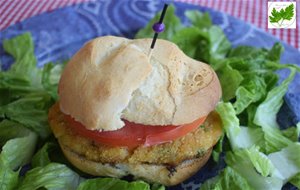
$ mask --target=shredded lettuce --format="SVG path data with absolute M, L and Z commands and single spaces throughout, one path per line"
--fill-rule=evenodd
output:
M 222 88 L 222 101 L 218 104 L 216 109 L 221 118 L 225 132 L 213 151 L 213 160 L 218 161 L 221 153 L 225 151 L 225 161 L 227 165 L 218 175 L 206 181 L 201 185 L 201 189 L 214 189 L 218 190 L 235 189 L 259 190 L 272 189 L 281 189 L 288 181 L 300 189 L 300 165 L 298 157 L 300 153 L 299 143 L 300 123 L 284 130 L 280 130 L 276 120 L 276 116 L 282 104 L 289 85 L 300 68 L 293 64 L 280 64 L 279 60 L 284 49 L 280 43 L 275 43 L 271 49 L 260 48 L 245 46 L 238 46 L 233 48 L 221 28 L 213 24 L 208 13 L 202 13 L 194 10 L 185 12 L 185 16 L 189 19 L 189 23 L 185 28 L 175 13 L 175 7 L 170 6 L 165 17 L 166 30 L 158 37 L 175 42 L 183 52 L 194 59 L 206 62 L 217 72 Z M 4 50 L 14 58 L 15 62 L 7 71 L 0 70 L 0 144 L 1 148 L 0 159 L 0 189 L 12 190 L 17 189 L 96 189 L 100 187 L 106 189 L 141 189 L 164 190 L 164 186 L 156 184 L 150 185 L 142 181 L 129 182 L 112 178 L 106 178 L 84 179 L 81 173 L 69 168 L 65 158 L 54 159 L 54 157 L 61 157 L 52 150 L 59 150 L 58 144 L 54 140 L 47 122 L 47 113 L 49 108 L 57 99 L 57 86 L 64 64 L 56 64 L 50 63 L 41 68 L 36 67 L 37 60 L 34 54 L 34 45 L 30 33 L 25 33 L 16 37 L 3 41 Z M 152 25 L 160 17 L 159 12 L 147 26 L 136 33 L 136 38 L 153 37 Z M 281 69 L 288 69 L 292 72 L 279 84 L 279 76 L 276 72 Z M 30 163 L 31 169 L 24 176 L 20 176 L 22 165 Z M 224 146 L 227 142 L 229 142 L 230 146 Z

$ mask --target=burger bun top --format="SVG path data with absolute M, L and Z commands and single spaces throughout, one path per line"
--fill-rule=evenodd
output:
M 190 58 L 183 53 L 174 43 L 164 40 L 157 40 L 156 45 L 150 58 L 147 56 L 152 39 L 142 39 L 130 40 L 122 37 L 104 36 L 92 40 L 86 44 L 76 53 L 66 66 L 61 77 L 58 91 L 60 99 L 60 108 L 62 112 L 73 117 L 76 121 L 80 122 L 88 129 L 110 131 L 120 129 L 125 125 L 122 119 L 146 125 L 178 125 L 190 123 L 199 118 L 205 116 L 214 109 L 221 96 L 221 89 L 219 81 L 216 74 L 210 66 L 206 64 Z

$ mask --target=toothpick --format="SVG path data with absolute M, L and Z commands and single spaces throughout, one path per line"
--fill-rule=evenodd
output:
M 163 32 L 165 28 L 165 26 L 163 22 L 164 17 L 167 9 L 168 8 L 168 4 L 164 4 L 164 7 L 161 15 L 159 21 L 152 26 L 153 31 L 154 29 L 155 34 L 154 34 L 153 38 L 148 54 L 149 59 L 151 58 L 155 44 L 159 33 Z

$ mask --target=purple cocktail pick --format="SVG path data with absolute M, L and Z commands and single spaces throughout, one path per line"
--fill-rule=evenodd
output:
M 150 49 L 148 54 L 149 58 L 151 57 L 153 49 L 154 49 L 155 43 L 157 39 L 159 33 L 163 32 L 165 28 L 165 26 L 163 22 L 164 17 L 167 9 L 168 8 L 168 4 L 164 4 L 164 7 L 160 17 L 159 21 L 152 26 L 152 30 L 153 29 L 155 33 L 151 44 Z

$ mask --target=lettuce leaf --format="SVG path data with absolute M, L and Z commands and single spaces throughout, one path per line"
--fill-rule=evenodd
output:
M 261 175 L 265 177 L 273 175 L 275 168 L 273 164 L 268 158 L 266 155 L 259 151 L 259 148 L 253 147 L 244 150 L 248 153 L 248 156 L 250 159 L 257 172 L 261 174 Z
M 45 138 L 50 134 L 50 130 L 48 126 L 47 116 L 49 107 L 54 103 L 51 97 L 48 93 L 43 92 L 39 93 L 31 93 L 10 103 L 0 107 L 0 117 L 6 118 L 19 123 L 36 132 L 42 137 Z
M 232 152 L 226 152 L 226 163 L 242 176 L 249 183 L 252 188 L 257 190 L 272 189 L 276 190 L 276 189 L 280 190 L 283 184 L 282 180 L 280 178 L 273 176 L 274 170 L 274 166 L 272 162 L 262 153 L 256 148 L 251 148 L 247 149 L 242 149 Z
M 210 51 L 209 53 L 211 57 L 210 58 L 207 62 L 212 63 L 221 59 L 225 58 L 225 57 L 227 53 L 230 49 L 231 48 L 231 44 L 228 40 L 223 31 L 219 26 L 214 25 L 210 27 L 208 31 L 208 38 L 210 42 Z
M 209 50 L 208 48 L 204 48 L 202 47 L 207 47 L 209 42 L 207 41 L 208 35 L 207 37 L 207 33 L 202 32 L 199 28 L 195 27 L 190 27 L 179 30 L 172 38 L 172 41 L 177 44 L 180 49 L 187 55 L 190 57 L 196 57 L 200 58 L 199 56 L 201 55 L 201 58 L 204 59 L 204 60 L 209 59 Z M 182 36 L 189 36 L 189 38 L 182 38 Z
M 18 178 L 19 174 L 19 170 L 21 166 L 30 162 L 32 156 L 35 149 L 37 139 L 37 135 L 33 132 L 27 129 L 21 125 L 11 121 L 3 120 L 0 124 L 0 137 L 4 136 L 6 138 L 1 139 L 1 143 L 3 144 L 1 153 L 0 154 L 0 189 L 11 190 L 15 189 L 18 184 L 19 180 Z
M 300 122 L 295 126 L 297 127 L 293 127 L 293 126 L 288 128 L 284 130 L 282 130 L 282 134 L 290 140 L 294 142 L 297 142 L 299 140 L 300 134 Z
M 300 173 L 300 161 L 299 157 L 300 153 L 300 142 L 295 142 L 297 143 L 292 143 L 288 146 L 277 152 L 272 153 L 268 155 L 268 157 L 277 169 L 275 175 L 277 177 L 282 179 L 285 183 L 289 180 L 291 179 L 299 173 Z
M 4 120 L 0 122 L 0 146 L 2 147 L 8 140 L 19 137 L 23 137 L 29 134 L 30 131 L 22 126 L 21 124 L 8 120 Z
M 193 10 L 189 10 L 185 12 L 185 16 L 189 19 L 193 26 L 194 26 L 202 30 L 206 30 L 210 28 L 212 26 L 212 22 L 210 16 L 207 12 L 203 13 L 198 11 Z
M 15 138 L 8 141 L 6 143 L 2 148 L 2 151 L 0 155 L 0 159 L 2 160 L 4 164 L 8 165 L 12 169 L 16 169 L 21 166 L 29 162 L 33 153 L 34 152 L 37 138 L 36 134 L 32 132 L 31 132 L 27 135 L 28 136 Z M 27 150 L 25 151 L 22 150 Z
M 175 11 L 175 7 L 171 5 L 172 6 L 169 6 L 168 10 L 165 15 L 164 20 L 165 28 L 164 32 L 160 33 L 159 38 L 165 39 L 167 40 L 171 40 L 171 39 L 176 32 L 178 32 L 179 29 L 183 28 L 179 18 L 176 16 Z M 158 12 L 154 17 L 145 27 L 138 31 L 136 35 L 135 34 L 135 38 L 152 38 L 154 34 L 153 31 L 152 27 L 154 23 L 155 23 L 159 20 L 161 12 Z
M 265 96 L 267 92 L 266 91 L 267 86 L 265 82 L 264 78 L 261 77 L 256 75 L 251 75 L 249 76 L 244 76 L 244 79 L 240 86 L 239 86 L 235 92 L 236 100 L 234 103 L 234 107 L 236 111 L 237 115 L 238 114 L 242 112 L 252 103 L 258 102 L 260 100 L 265 97 Z
M 13 57 L 15 61 L 14 63 L 9 70 L 1 74 L 8 75 L 12 75 L 19 76 L 30 85 L 36 88 L 40 88 L 41 86 L 40 81 L 39 83 L 41 76 L 41 72 L 38 70 L 41 70 L 36 67 L 36 58 L 34 54 L 34 47 L 33 42 L 29 33 L 24 33 L 24 34 L 17 36 L 14 38 L 8 40 L 4 40 L 3 43 L 3 47 L 6 52 L 13 56 Z
M 224 138 L 225 138 L 224 134 L 223 134 L 218 141 L 216 145 L 215 145 L 213 150 L 212 153 L 213 160 L 218 163 L 220 159 L 220 156 L 223 150 L 223 146 Z
M 297 156 L 300 155 L 300 143 L 297 142 L 292 144 L 285 148 L 277 152 L 267 155 L 261 152 L 258 147 L 253 146 L 250 148 L 239 149 L 235 151 L 226 152 L 226 160 L 227 166 L 219 175 L 215 177 L 210 179 L 203 184 L 202 184 L 200 189 L 231 189 L 233 184 L 238 189 L 255 189 L 260 190 L 269 189 L 280 190 L 285 183 L 289 181 L 297 186 L 300 185 L 298 181 L 300 172 L 300 161 Z
M 54 148 L 58 146 L 57 145 L 51 142 L 47 142 L 42 148 L 38 150 L 38 152 L 34 155 L 32 159 L 31 164 L 33 168 L 38 167 L 43 167 L 51 163 L 51 161 L 48 154 L 49 151 Z
M 236 138 L 238 134 L 239 134 L 241 129 L 239 125 L 239 121 L 237 117 L 234 109 L 231 103 L 227 103 L 221 102 L 217 105 L 216 110 L 219 114 L 221 118 L 223 126 L 225 130 L 226 135 L 230 142 L 231 146 L 231 148 L 235 150 L 236 149 L 239 147 L 238 142 L 236 142 Z
M 18 171 L 14 171 L 6 164 L 4 162 L 1 158 L 0 161 L 0 189 L 7 190 L 15 190 L 18 184 L 19 179 L 18 178 L 19 173 Z
M 276 42 L 268 53 L 267 55 L 267 59 L 272 61 L 279 62 L 280 60 L 281 54 L 283 53 L 284 49 L 282 45 L 278 42 Z
M 289 182 L 295 186 L 299 189 L 300 189 L 300 173 L 299 173 L 293 177 Z
M 27 190 L 38 189 L 43 187 L 49 190 L 57 190 L 76 189 L 79 184 L 82 180 L 79 175 L 74 172 L 64 165 L 56 163 L 51 163 L 43 167 L 37 167 L 33 169 L 26 173 L 24 180 L 20 183 L 18 190 Z
M 3 41 L 3 46 L 5 51 L 13 56 L 15 62 L 8 71 L 0 71 L 0 120 L 5 119 L 20 123 L 24 126 L 38 133 L 40 137 L 45 138 L 51 133 L 48 127 L 47 114 L 49 108 L 57 98 L 57 86 L 64 64 L 57 64 L 55 65 L 51 63 L 46 65 L 42 68 L 38 68 L 36 65 L 36 59 L 34 53 L 34 46 L 30 33 L 25 33 L 23 34 L 11 39 Z
M 244 78 L 238 70 L 234 69 L 228 64 L 227 64 L 216 71 L 222 87 L 222 97 L 223 101 L 228 101 L 235 97 L 236 91 L 238 89 Z
M 190 27 L 179 30 L 175 34 L 171 39 L 175 43 L 178 45 L 181 50 L 191 57 L 195 58 L 195 59 L 207 62 L 213 64 L 224 58 L 231 47 L 231 44 L 226 37 L 222 29 L 218 26 L 212 25 L 211 20 L 208 13 L 201 13 L 198 11 L 188 11 L 184 13 L 193 25 Z M 184 36 L 190 36 L 187 38 Z
M 96 189 L 100 187 L 105 187 L 106 190 L 115 190 L 119 189 L 128 190 L 150 190 L 150 185 L 142 181 L 127 182 L 127 181 L 122 180 L 118 179 L 106 178 L 98 178 L 96 179 L 91 179 L 87 180 L 80 184 L 77 190 L 87 190 Z
M 254 123 L 257 125 L 262 127 L 266 141 L 266 152 L 269 153 L 277 151 L 291 144 L 292 141 L 282 135 L 276 120 L 276 115 L 280 108 L 283 103 L 283 97 L 287 90 L 289 84 L 293 79 L 296 73 L 295 69 L 291 68 L 291 72 L 289 76 L 279 85 L 270 90 L 266 98 L 257 108 L 254 118 Z
M 258 147 L 262 152 L 265 152 L 265 143 L 264 134 L 261 128 L 254 128 L 244 127 L 242 126 L 241 125 L 239 134 L 234 138 L 234 142 L 236 142 L 236 146 L 239 148 L 250 148 L 254 145 Z
M 288 86 L 294 78 L 296 71 L 295 69 L 291 68 L 291 72 L 289 76 L 279 85 L 268 92 L 266 99 L 258 106 L 255 116 L 254 121 L 254 123 L 263 127 L 279 127 L 276 121 L 276 115 L 278 112 L 280 108 L 283 103 L 283 98 L 286 92 L 287 92 Z
M 57 64 L 49 63 L 44 66 L 42 70 L 42 75 L 41 82 L 44 89 L 46 91 L 56 100 L 58 99 L 57 88 L 59 82 L 60 76 L 66 63 L 67 62 L 65 62 L 61 64 Z
M 249 184 L 245 178 L 240 175 L 240 174 L 230 167 L 228 166 L 216 177 L 212 178 L 208 180 L 200 186 L 200 190 L 226 190 L 239 189 L 250 190 L 254 190 Z

